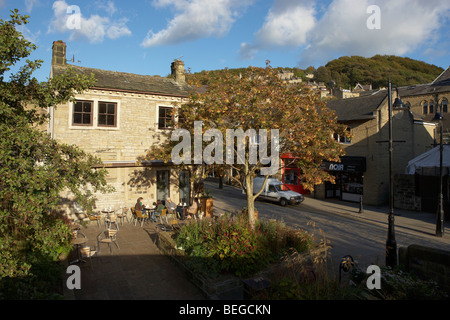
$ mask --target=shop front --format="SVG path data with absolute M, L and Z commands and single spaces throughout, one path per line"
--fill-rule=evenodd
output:
M 366 170 L 366 157 L 361 157 L 345 156 L 341 158 L 341 162 L 332 162 L 324 161 L 321 166 L 321 168 L 327 171 L 335 177 L 335 183 L 325 182 L 325 198 L 336 198 L 347 201 L 355 202 L 359 202 L 363 194 L 364 178 L 364 173 Z

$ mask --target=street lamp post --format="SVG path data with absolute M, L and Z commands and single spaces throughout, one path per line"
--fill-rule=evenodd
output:
M 397 243 L 395 239 L 394 216 L 394 188 L 393 155 L 392 112 L 393 108 L 400 109 L 404 107 L 403 103 L 399 97 L 397 91 L 397 97 L 394 103 L 392 103 L 392 85 L 389 77 L 388 82 L 388 93 L 389 125 L 389 170 L 389 204 L 388 227 L 388 232 L 386 244 L 386 265 L 392 267 L 396 266 L 398 261 L 397 250 Z
M 397 265 L 397 244 L 395 239 L 394 220 L 393 197 L 393 148 L 392 125 L 392 89 L 390 79 L 388 79 L 388 103 L 389 121 L 388 125 L 389 129 L 389 187 L 389 205 L 388 228 L 388 232 L 386 246 L 386 265 L 391 267 Z
M 439 200 L 437 213 L 436 230 L 436 237 L 443 237 L 444 233 L 444 220 L 443 197 L 443 127 L 442 122 L 443 118 L 440 113 L 436 112 L 435 117 L 434 115 L 433 121 L 438 122 L 440 130 L 440 159 L 439 182 Z

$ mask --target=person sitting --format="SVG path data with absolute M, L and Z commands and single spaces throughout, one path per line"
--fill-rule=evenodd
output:
M 166 207 L 170 213 L 171 213 L 175 212 L 177 205 L 173 202 L 172 202 L 170 198 L 167 198 L 165 204 Z
M 143 216 L 147 214 L 146 211 L 145 205 L 142 202 L 143 198 L 141 197 L 140 196 L 137 200 L 137 203 L 135 205 L 135 210 L 140 211 L 141 211 Z
M 188 215 L 187 219 L 190 219 L 196 215 L 199 207 L 198 203 L 198 199 L 196 198 L 195 198 L 192 205 L 188 207 L 187 211 L 187 215 Z
M 160 213 L 157 213 L 156 210 L 157 207 L 155 202 L 153 202 L 153 209 L 151 211 L 151 217 L 154 222 L 158 221 L 157 220 L 157 216 L 160 216 Z
M 172 202 L 170 198 L 167 198 L 166 202 L 165 204 L 170 214 L 171 213 L 176 213 L 177 218 L 182 220 L 184 219 L 183 210 L 180 206 L 178 206 L 173 202 Z
M 158 200 L 156 204 L 154 202 L 154 205 L 156 205 L 156 210 L 155 208 L 152 217 L 155 223 L 157 221 L 157 217 L 160 217 L 162 213 L 162 210 L 166 209 L 166 208 L 162 202 L 161 200 Z

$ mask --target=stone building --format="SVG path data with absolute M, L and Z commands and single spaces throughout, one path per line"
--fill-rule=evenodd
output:
M 449 114 L 450 88 L 450 66 L 436 78 L 432 83 L 408 86 L 399 88 L 399 93 L 402 98 L 403 102 L 409 106 L 411 111 L 419 118 L 427 122 L 431 122 L 434 117 L 436 112 L 438 112 L 444 117 L 443 122 L 444 135 L 443 136 L 446 142 L 450 141 L 450 118 Z
M 342 139 L 338 136 L 334 136 L 344 146 L 345 154 L 340 163 L 323 163 L 323 168 L 333 174 L 336 178 L 336 184 L 328 183 L 318 186 L 315 191 L 315 197 L 322 198 L 338 198 L 344 200 L 359 202 L 362 194 L 364 203 L 370 205 L 380 205 L 388 203 L 389 187 L 389 153 L 388 149 L 389 133 L 388 128 L 389 115 L 387 90 L 380 90 L 369 95 L 353 98 L 334 100 L 329 101 L 327 105 L 330 109 L 334 110 L 340 123 L 345 124 L 352 135 L 351 140 Z M 409 160 L 430 149 L 433 144 L 435 124 L 429 123 L 406 108 L 402 110 L 394 110 L 392 119 L 394 147 L 393 156 L 394 173 L 403 173 Z M 393 102 L 397 95 L 393 90 Z
M 95 69 L 66 64 L 66 44 L 62 41 L 54 41 L 53 46 L 51 77 L 62 74 L 70 67 L 76 74 L 87 75 L 94 75 L 96 82 L 87 92 L 76 94 L 74 102 L 68 102 L 49 109 L 50 118 L 47 130 L 52 138 L 63 143 L 77 145 L 82 149 L 102 159 L 109 172 L 107 180 L 117 190 L 110 194 L 97 194 L 96 209 L 129 207 L 134 205 L 138 197 L 142 196 L 146 204 L 166 199 L 169 195 L 174 202 L 189 202 L 189 177 L 186 172 L 180 173 L 178 169 L 157 161 L 140 163 L 138 159 L 154 144 L 159 142 L 163 133 L 170 129 L 173 124 L 172 110 L 186 101 L 190 89 L 185 82 L 184 73 L 184 63 L 176 59 L 171 66 L 172 76 L 167 78 Z

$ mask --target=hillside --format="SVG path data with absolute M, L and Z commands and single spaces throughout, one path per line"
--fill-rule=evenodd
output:
M 357 83 L 364 84 L 372 84 L 373 89 L 387 86 L 387 80 L 389 76 L 392 83 L 398 86 L 403 86 L 417 84 L 430 83 L 443 72 L 442 68 L 421 61 L 395 56 L 377 55 L 370 58 L 365 58 L 357 56 L 348 57 L 346 56 L 330 61 L 324 66 L 318 68 L 315 72 L 315 80 L 328 84 L 332 79 L 338 87 L 347 88 L 353 88 Z
M 304 70 L 297 68 L 278 68 L 294 72 L 295 76 L 300 77 L 307 82 L 306 73 L 314 73 L 314 80 L 318 82 L 323 82 L 328 86 L 332 80 L 335 82 L 337 87 L 341 87 L 346 89 L 353 88 L 358 83 L 363 84 L 372 84 L 373 89 L 387 86 L 387 80 L 389 76 L 392 83 L 398 86 L 403 86 L 417 84 L 430 83 L 444 71 L 442 68 L 417 60 L 395 56 L 383 55 L 376 55 L 370 58 L 366 58 L 358 56 L 346 56 L 330 61 L 324 66 L 318 68 L 310 67 Z M 203 71 L 195 75 L 202 76 L 204 84 L 210 76 L 217 75 L 221 70 Z M 229 69 L 238 74 L 242 72 L 243 68 L 238 69 Z

